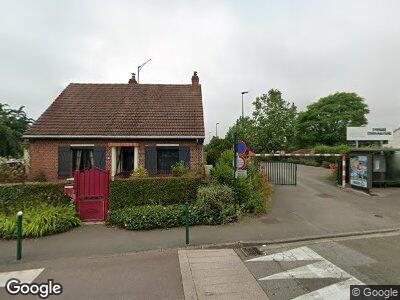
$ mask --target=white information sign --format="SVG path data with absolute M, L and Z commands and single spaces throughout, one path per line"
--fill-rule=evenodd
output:
M 350 141 L 378 141 L 391 140 L 393 136 L 393 132 L 392 129 L 390 129 L 383 127 L 347 127 L 347 140 Z

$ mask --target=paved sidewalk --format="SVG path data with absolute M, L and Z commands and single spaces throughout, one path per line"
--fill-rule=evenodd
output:
M 184 294 L 186 300 L 193 299 L 233 299 L 268 299 L 265 293 L 235 252 L 231 249 L 221 249 L 219 250 L 182 250 L 178 251 Z

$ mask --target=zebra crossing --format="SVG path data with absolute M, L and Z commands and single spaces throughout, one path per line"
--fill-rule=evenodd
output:
M 288 264 L 296 262 L 304 262 L 305 265 L 295 267 L 276 273 L 270 275 L 257 278 L 259 282 L 263 282 L 268 285 L 268 281 L 277 280 L 315 279 L 318 280 L 326 278 L 327 279 L 337 279 L 337 282 L 292 298 L 300 300 L 309 299 L 350 299 L 350 285 L 362 285 L 364 283 L 323 257 L 307 246 L 304 246 L 273 254 L 262 256 L 246 260 L 246 263 L 274 262 L 279 263 L 283 262 Z

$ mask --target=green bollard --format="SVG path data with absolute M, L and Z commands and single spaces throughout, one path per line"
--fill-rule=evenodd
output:
M 22 256 L 22 224 L 23 212 L 21 211 L 20 210 L 17 214 L 17 256 L 17 260 L 20 260 Z
M 187 201 L 185 204 L 185 218 L 186 240 L 186 245 L 189 245 L 189 205 Z

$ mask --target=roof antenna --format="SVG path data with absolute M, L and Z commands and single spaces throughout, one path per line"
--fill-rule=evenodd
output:
M 144 66 L 146 64 L 150 61 L 152 60 L 150 59 L 148 60 L 142 64 L 138 66 L 137 76 L 138 76 L 137 81 L 139 84 L 139 79 L 140 71 Z

